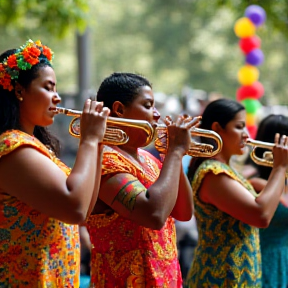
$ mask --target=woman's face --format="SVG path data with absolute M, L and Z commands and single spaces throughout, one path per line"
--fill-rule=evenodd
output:
M 241 155 L 245 153 L 245 146 L 246 140 L 248 136 L 245 123 L 246 119 L 246 111 L 244 110 L 240 110 L 231 121 L 227 123 L 225 129 L 220 129 L 219 134 L 221 136 L 223 143 L 223 147 L 222 149 L 225 154 L 234 155 Z
M 61 99 L 56 91 L 56 77 L 53 68 L 47 66 L 39 69 L 38 73 L 38 77 L 33 80 L 27 88 L 22 87 L 20 96 L 24 99 L 20 103 L 20 123 L 22 128 L 27 132 L 31 134 L 31 130 L 33 134 L 33 132 L 35 125 L 42 126 L 47 126 L 52 124 L 54 120 L 55 112 L 55 108 L 58 103 L 60 103 Z
M 123 106 L 123 112 L 121 116 L 122 117 L 127 119 L 142 120 L 149 122 L 152 126 L 157 123 L 160 117 L 160 114 L 154 106 L 154 97 L 152 89 L 148 86 L 144 86 L 139 89 L 138 95 L 135 98 L 133 102 L 128 106 Z M 142 147 L 146 142 L 147 138 L 147 134 L 142 129 L 134 128 L 128 128 L 128 126 L 125 130 L 129 136 L 129 145 L 137 147 Z
M 154 95 L 152 89 L 148 86 L 144 86 L 142 87 L 141 87 L 137 96 L 134 100 L 129 106 L 124 108 L 123 118 L 124 116 L 124 118 L 140 120 L 144 120 L 148 121 L 152 125 L 158 122 L 159 118 L 160 118 L 160 114 L 154 105 Z

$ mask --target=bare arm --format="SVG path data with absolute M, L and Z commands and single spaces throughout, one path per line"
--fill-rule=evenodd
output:
M 147 189 L 134 177 L 128 174 L 117 174 L 110 178 L 102 181 L 99 194 L 99 198 L 119 214 L 132 220 L 140 225 L 154 229 L 161 229 L 174 207 L 177 200 L 179 188 L 185 192 L 179 199 L 179 205 L 183 200 L 182 196 L 187 192 L 187 194 L 191 193 L 191 189 L 187 180 L 182 171 L 182 158 L 188 149 L 190 144 L 190 134 L 189 130 L 191 126 L 187 125 L 184 129 L 174 125 L 169 127 L 169 147 L 158 179 Z M 189 218 L 193 206 L 188 204 L 189 207 L 188 212 L 185 212 L 185 217 Z M 194 126 L 199 120 L 195 119 L 192 123 Z
M 257 177 L 255 177 L 250 179 L 249 180 L 249 181 L 253 187 L 256 192 L 258 193 L 262 191 L 266 185 L 267 184 L 267 180 Z
M 181 168 L 180 177 L 178 195 L 176 203 L 171 214 L 174 218 L 180 221 L 189 221 L 191 218 L 193 214 L 194 207 L 192 189 L 188 179 L 184 172 L 183 167 Z
M 179 170 L 182 164 L 181 161 L 182 156 L 180 152 L 176 150 L 166 155 L 163 167 L 157 180 L 154 184 L 150 186 L 148 190 L 143 186 L 139 180 L 130 174 L 120 173 L 115 175 L 107 180 L 105 178 L 101 181 L 101 185 L 99 194 L 99 198 L 108 205 L 121 216 L 128 218 L 140 225 L 154 229 L 161 229 L 172 210 L 177 199 L 180 173 L 175 173 L 175 171 Z
M 102 113 L 97 113 L 98 109 L 102 110 L 102 105 L 95 101 L 88 100 L 85 103 L 81 120 L 81 137 L 78 151 L 73 169 L 68 177 L 55 163 L 38 151 L 28 146 L 24 146 L 19 148 L 0 159 L 0 175 L 1 191 L 16 197 L 27 204 L 41 212 L 49 216 L 68 223 L 80 223 L 84 221 L 93 195 L 95 183 L 95 177 L 90 175 L 95 175 L 102 172 L 97 170 L 98 144 L 103 138 L 106 125 L 106 120 L 109 110 L 105 109 Z
M 103 146 L 101 143 L 98 148 L 99 151 L 98 156 L 96 173 L 95 178 L 94 192 L 90 203 L 89 209 L 87 213 L 86 218 L 91 214 L 93 210 L 97 200 L 100 187 L 101 176 L 102 164 L 103 150 Z
M 288 151 L 286 145 L 277 145 L 273 148 L 274 166 L 266 185 L 259 195 L 256 198 L 237 181 L 224 174 L 215 175 L 210 172 L 204 179 L 202 185 L 199 191 L 199 195 L 202 201 L 212 204 L 222 211 L 243 222 L 258 227 L 267 227 L 271 220 L 279 203 L 280 198 L 283 190 L 285 177 L 288 161 Z

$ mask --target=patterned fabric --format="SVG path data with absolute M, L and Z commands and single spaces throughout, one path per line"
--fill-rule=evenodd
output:
M 103 288 L 174 288 L 178 288 L 182 287 L 181 274 L 177 256 L 176 238 L 174 220 L 170 216 L 161 230 L 154 230 L 140 226 L 114 212 L 112 215 L 100 214 L 92 215 L 88 218 L 87 227 L 90 234 L 92 244 L 91 269 L 91 279 L 92 287 Z M 114 173 L 128 173 L 132 175 L 136 178 L 147 188 L 155 182 L 160 173 L 161 163 L 148 152 L 138 148 L 138 155 L 142 161 L 142 166 L 133 163 L 115 150 L 107 146 L 104 150 L 102 175 Z
M 288 208 L 281 203 L 278 206 L 276 211 L 268 228 L 260 229 L 260 240 L 262 263 L 262 288 L 288 288 Z
M 188 275 L 185 287 L 194 288 L 225 288 L 254 288 L 261 287 L 261 262 L 259 242 L 259 229 L 244 223 L 217 209 L 215 206 L 202 202 L 199 197 L 198 192 L 202 181 L 207 173 L 219 174 L 224 173 L 237 181 L 250 191 L 253 196 L 257 196 L 251 184 L 243 178 L 240 174 L 233 170 L 229 166 L 215 160 L 205 160 L 199 167 L 195 174 L 192 185 L 194 195 L 195 211 L 199 233 L 199 240 L 196 248 L 194 260 L 190 271 Z
M 20 288 L 24 287 L 35 288 L 56 288 L 79 287 L 79 280 L 80 254 L 78 226 L 65 224 L 57 220 L 48 217 L 35 210 L 16 198 L 0 190 L 0 288 Z M 20 131 L 14 130 L 3 133 L 0 137 L 0 157 L 7 154 L 24 145 L 30 146 L 38 150 L 49 158 L 60 167 L 60 169 L 68 175 L 70 173 L 70 169 L 58 159 L 50 154 L 49 150 L 39 141 L 35 138 Z

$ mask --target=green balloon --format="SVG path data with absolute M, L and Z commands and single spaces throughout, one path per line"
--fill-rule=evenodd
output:
M 253 114 L 257 112 L 257 110 L 261 107 L 261 103 L 257 100 L 249 98 L 244 99 L 242 102 L 241 102 L 245 108 L 247 113 Z

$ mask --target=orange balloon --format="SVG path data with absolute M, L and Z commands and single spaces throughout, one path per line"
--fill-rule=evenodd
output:
M 237 37 L 242 38 L 250 37 L 254 35 L 256 30 L 256 28 L 252 21 L 249 18 L 245 17 L 241 17 L 243 18 L 238 19 L 235 24 L 234 27 L 234 31 Z
M 243 65 L 238 72 L 238 82 L 244 86 L 251 85 L 256 81 L 259 79 L 259 71 L 255 66 L 249 65 Z
M 246 114 L 246 126 L 252 126 L 256 124 L 257 117 L 255 112 L 255 114 L 247 113 Z

